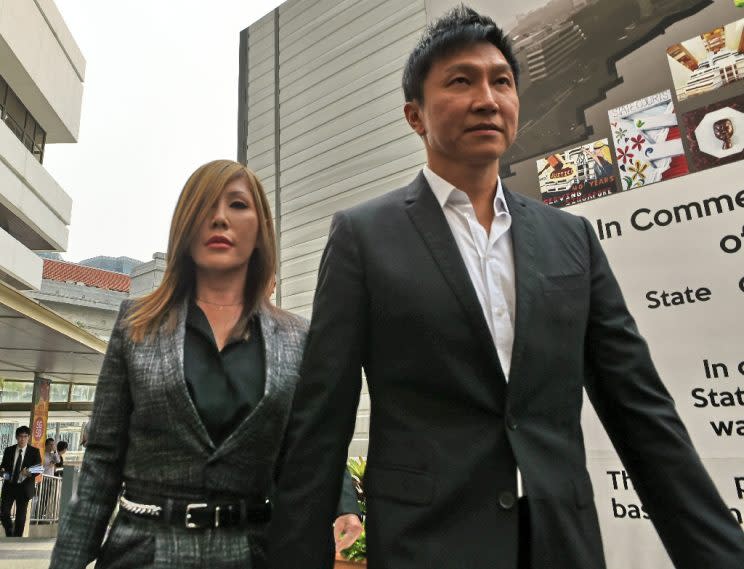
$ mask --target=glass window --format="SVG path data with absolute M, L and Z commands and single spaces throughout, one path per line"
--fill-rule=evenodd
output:
M 36 124 L 34 139 L 35 145 L 42 149 L 45 143 L 45 137 L 46 133 L 41 127 L 40 125 Z
M 0 111 L 4 110 L 6 95 L 7 87 L 6 83 L 2 77 L 0 77 Z
M 22 128 L 25 124 L 26 112 L 25 108 L 13 91 L 9 89 L 7 94 L 5 114 L 6 123 L 10 119 L 14 122 L 17 129 L 19 129 L 19 135 L 23 134 Z
M 26 113 L 25 126 L 24 131 L 26 135 L 33 139 L 36 122 L 29 112 Z
M 15 422 L 11 422 L 7 421 L 0 422 L 0 447 L 4 449 L 11 445 L 16 444 L 15 434 L 15 430 L 19 425 Z
M 24 382 L 5 380 L 0 383 L 0 402 L 4 403 L 13 402 L 32 402 L 33 386 L 33 382 Z
M 37 123 L 33 116 L 28 111 L 20 100 L 4 80 L 0 76 L 0 112 L 2 119 L 11 130 L 40 163 L 43 159 L 46 133 Z
M 94 397 L 95 391 L 95 385 L 83 385 L 77 384 L 73 386 L 71 401 L 76 402 L 92 402 Z
M 67 402 L 69 384 L 63 383 L 52 383 L 50 391 L 50 402 Z

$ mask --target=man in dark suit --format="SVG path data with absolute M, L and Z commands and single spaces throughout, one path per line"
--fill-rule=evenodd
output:
M 34 475 L 29 472 L 29 467 L 41 465 L 41 457 L 39 449 L 28 445 L 31 430 L 25 425 L 17 428 L 15 433 L 17 444 L 7 447 L 4 451 L 2 461 L 0 465 L 0 474 L 3 478 L 2 493 L 0 497 L 0 518 L 7 537 L 22 537 L 25 525 L 28 503 L 34 495 L 35 488 Z M 16 508 L 15 523 L 11 520 L 11 510 L 14 503 Z
M 287 445 L 270 542 L 272 569 L 330 569 L 332 544 L 328 529 L 341 483 L 339 474 L 354 427 L 363 366 L 372 402 L 366 479 L 368 568 L 372 569 L 602 569 L 605 563 L 580 423 L 583 387 L 587 391 L 675 565 L 687 569 L 741 569 L 744 565 L 744 535 L 729 513 L 699 459 L 630 314 L 593 229 L 586 220 L 508 192 L 499 181 L 499 159 L 516 137 L 518 117 L 517 64 L 509 43 L 494 22 L 460 6 L 430 26 L 410 56 L 403 77 L 406 119 L 425 144 L 428 165 L 409 186 L 335 215 L 321 263 L 310 332 L 287 436 Z

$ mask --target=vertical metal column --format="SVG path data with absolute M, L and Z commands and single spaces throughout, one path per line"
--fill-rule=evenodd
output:
M 279 8 L 274 9 L 274 134 L 275 138 L 274 147 L 275 173 L 275 213 L 276 221 L 275 225 L 277 248 L 276 281 L 277 281 L 275 299 L 277 306 L 281 306 L 282 293 L 281 233 L 282 229 L 281 184 L 281 169 L 280 164 L 281 156 L 280 147 L 281 143 L 280 116 L 280 85 L 279 68 L 280 64 L 279 55 Z

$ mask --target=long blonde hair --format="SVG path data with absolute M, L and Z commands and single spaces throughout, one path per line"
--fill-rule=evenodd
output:
M 249 260 L 248 277 L 244 293 L 245 316 L 252 317 L 267 301 L 268 291 L 275 273 L 277 256 L 275 234 L 270 207 L 262 186 L 255 173 L 242 164 L 229 160 L 216 160 L 200 166 L 188 179 L 180 195 L 172 218 L 166 259 L 167 263 L 162 282 L 156 290 L 136 301 L 126 319 L 130 338 L 136 342 L 141 342 L 153 334 L 163 325 L 172 330 L 176 325 L 175 310 L 191 294 L 195 284 L 195 266 L 190 254 L 190 245 L 226 186 L 237 179 L 245 179 L 254 202 L 258 219 L 258 233 L 255 248 Z

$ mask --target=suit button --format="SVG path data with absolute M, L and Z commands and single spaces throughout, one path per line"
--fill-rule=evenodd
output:
M 506 423 L 508 428 L 513 431 L 518 429 L 517 428 L 518 426 L 515 418 L 511 414 L 507 414 L 506 417 Z
M 505 510 L 509 510 L 513 508 L 516 502 L 514 494 L 508 491 L 504 491 L 499 494 L 498 501 L 500 507 Z

